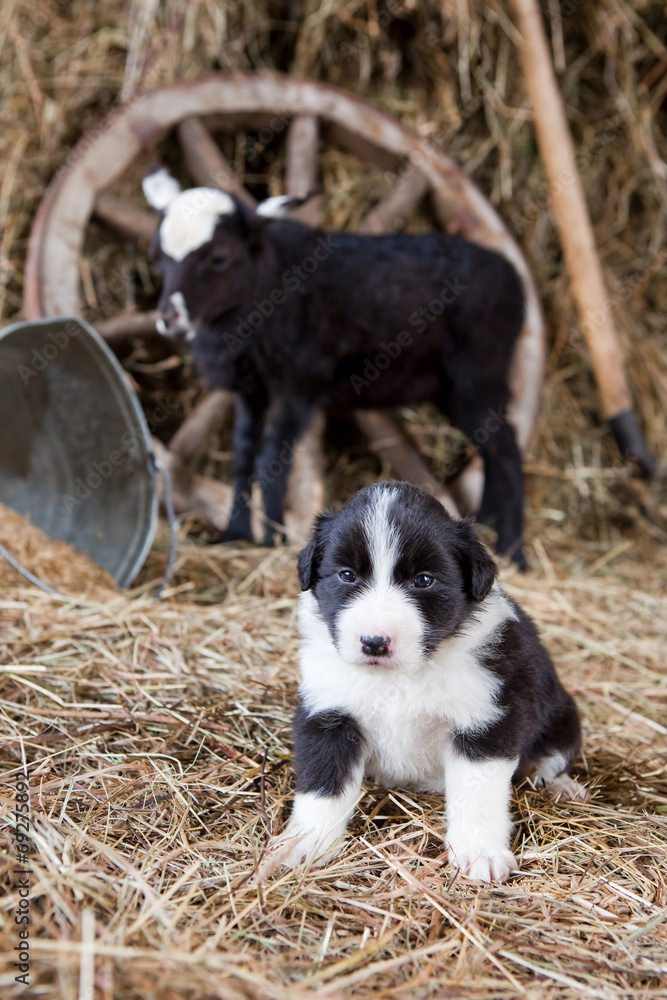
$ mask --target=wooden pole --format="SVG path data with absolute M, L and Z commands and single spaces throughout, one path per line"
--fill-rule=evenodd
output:
M 532 105 L 537 139 L 552 197 L 550 203 L 559 232 L 567 267 L 600 392 L 603 416 L 610 421 L 618 443 L 625 455 L 638 463 L 646 474 L 650 474 L 652 462 L 646 452 L 632 409 L 632 402 L 625 374 L 622 354 L 614 326 L 581 180 L 576 167 L 573 145 L 553 69 L 538 0 L 509 0 L 520 37 L 518 48 L 528 95 Z

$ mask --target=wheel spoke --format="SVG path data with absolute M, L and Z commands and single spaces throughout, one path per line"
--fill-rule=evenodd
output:
M 428 179 L 412 164 L 400 178 L 394 189 L 369 212 L 359 225 L 358 231 L 365 233 L 376 233 L 391 232 L 403 228 L 406 220 L 414 211 L 426 193 L 429 187 Z
M 156 230 L 159 220 L 157 214 L 135 206 L 131 203 L 103 191 L 96 199 L 94 209 L 95 215 L 122 233 L 134 237 L 142 243 L 148 243 Z
M 156 310 L 146 312 L 133 312 L 121 313 L 109 319 L 103 320 L 95 324 L 95 329 L 105 340 L 110 341 L 121 339 L 128 336 L 149 336 L 155 334 L 157 337 L 156 323 L 159 314 Z
M 303 115 L 298 117 L 291 123 L 287 137 L 286 160 L 286 194 L 304 197 L 317 189 L 318 178 L 319 126 L 316 116 Z M 291 214 L 295 218 L 310 225 L 318 225 L 321 215 L 321 196 L 316 196 Z
M 170 441 L 169 450 L 185 469 L 192 469 L 197 459 L 203 451 L 211 435 L 221 428 L 233 409 L 235 394 L 227 390 L 213 390 L 193 410 Z
M 191 117 L 183 120 L 178 126 L 178 134 L 188 171 L 197 184 L 207 187 L 216 187 L 234 195 L 249 206 L 254 206 L 255 200 L 238 179 L 237 173 L 223 154 L 205 126 L 199 118 Z

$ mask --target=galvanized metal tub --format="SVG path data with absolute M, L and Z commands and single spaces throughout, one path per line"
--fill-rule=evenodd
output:
M 0 331 L 0 502 L 18 511 L 51 537 L 68 542 L 109 572 L 119 586 L 129 586 L 143 564 L 155 535 L 158 508 L 154 465 L 148 427 L 137 398 L 118 362 L 94 329 L 80 318 L 68 317 L 17 323 Z

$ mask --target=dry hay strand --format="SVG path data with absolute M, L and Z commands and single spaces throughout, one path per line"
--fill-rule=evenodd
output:
M 536 619 L 561 675 L 583 711 L 584 750 L 578 773 L 592 791 L 588 803 L 555 802 L 526 783 L 516 791 L 514 848 L 523 872 L 503 887 L 483 888 L 452 878 L 443 849 L 442 798 L 367 784 L 341 855 L 322 870 L 282 872 L 258 889 L 252 878 L 265 839 L 287 820 L 293 792 L 290 722 L 297 682 L 295 551 L 221 547 L 203 550 L 183 539 L 173 591 L 156 604 L 149 584 L 163 569 L 167 540 L 163 533 L 141 586 L 103 606 L 57 605 L 44 595 L 9 588 L 1 605 L 0 683 L 4 896 L 0 947 L 8 964 L 16 932 L 11 916 L 18 902 L 12 788 L 25 765 L 29 776 L 32 815 L 31 940 L 33 996 L 77 997 L 77 984 L 94 968 L 94 996 L 122 1000 L 138 997 L 362 997 L 597 997 L 609 1000 L 663 996 L 667 957 L 667 809 L 664 642 L 667 633 L 666 560 L 638 564 L 626 551 L 567 571 L 553 543 L 535 536 L 531 556 L 538 569 L 524 575 L 504 566 L 501 583 Z M 1 983 L 11 986 L 13 972 L 7 963 Z
M 101 600 L 108 600 L 119 591 L 110 575 L 85 555 L 66 543 L 49 538 L 45 533 L 12 509 L 0 504 L 0 544 L 26 569 L 44 583 L 67 596 Z M 26 579 L 0 555 L 0 588 L 26 586 Z

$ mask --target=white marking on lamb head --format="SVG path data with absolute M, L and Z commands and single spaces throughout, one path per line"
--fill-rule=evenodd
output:
M 221 217 L 233 214 L 237 209 L 235 202 L 227 193 L 216 189 L 202 188 L 193 188 L 182 192 L 168 204 L 159 232 L 161 249 L 168 256 L 174 260 L 181 261 L 190 253 L 209 242 Z

